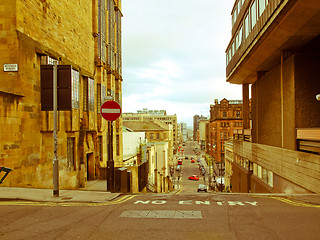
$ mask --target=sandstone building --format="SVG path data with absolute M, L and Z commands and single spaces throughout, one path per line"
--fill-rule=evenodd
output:
M 121 21 L 121 0 L 70 1 L 66 0 L 58 1 L 51 0 L 29 1 L 17 0 L 15 1 L 2 1 L 0 12 L 0 51 L 1 55 L 0 64 L 1 68 L 0 75 L 0 165 L 12 168 L 13 172 L 7 177 L 5 184 L 9 186 L 24 187 L 52 188 L 53 133 L 53 113 L 49 106 L 52 101 L 52 94 L 49 89 L 52 84 L 49 79 L 52 75 L 51 66 L 54 61 L 58 61 L 59 68 L 58 81 L 58 104 L 60 108 L 58 115 L 58 154 L 61 189 L 72 189 L 85 186 L 87 180 L 106 177 L 105 169 L 108 159 L 108 123 L 100 116 L 100 107 L 106 95 L 111 96 L 121 105 L 122 98 Z M 114 122 L 112 143 L 115 166 L 122 166 L 122 118 Z
M 209 139 L 207 143 L 206 149 L 208 154 L 212 156 L 215 161 L 219 163 L 224 162 L 225 150 L 225 142 L 233 137 L 234 130 L 243 129 L 242 110 L 242 100 L 228 100 L 224 98 L 219 103 L 217 98 L 215 101 L 215 103 L 210 106 L 209 134 Z

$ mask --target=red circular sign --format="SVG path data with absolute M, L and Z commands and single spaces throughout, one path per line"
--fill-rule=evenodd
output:
M 100 112 L 103 118 L 108 121 L 114 121 L 120 117 L 121 113 L 121 108 L 119 104 L 117 102 L 113 101 L 108 101 L 104 103 L 103 104 L 101 107 Z

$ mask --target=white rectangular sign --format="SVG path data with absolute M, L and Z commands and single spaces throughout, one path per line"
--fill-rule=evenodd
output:
M 18 64 L 4 64 L 4 69 L 3 67 L 4 71 L 5 72 L 17 72 L 18 70 Z

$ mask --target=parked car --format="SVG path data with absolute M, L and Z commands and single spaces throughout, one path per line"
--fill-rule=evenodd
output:
M 181 171 L 181 165 L 177 165 L 176 170 L 177 171 Z
M 203 184 L 199 184 L 197 192 L 203 191 L 207 192 L 208 190 L 208 186 Z
M 195 180 L 195 181 L 199 180 L 199 177 L 196 175 L 191 175 L 193 176 L 189 176 L 188 179 L 191 180 Z
M 195 160 L 193 159 L 192 158 L 191 163 L 195 163 Z
M 178 165 L 182 165 L 182 160 L 178 160 Z
M 188 156 L 186 154 L 185 159 L 188 159 Z

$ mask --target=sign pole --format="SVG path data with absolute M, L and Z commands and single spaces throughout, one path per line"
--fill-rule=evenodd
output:
M 107 101 L 103 103 L 100 109 L 101 116 L 106 120 L 108 121 L 108 142 L 109 146 L 108 147 L 109 157 L 107 163 L 107 191 L 114 192 L 115 192 L 115 176 L 114 169 L 113 148 L 113 121 L 117 120 L 120 117 L 121 113 L 121 109 L 120 105 L 116 102 L 112 100 L 114 98 L 110 97 L 106 97 Z
M 53 133 L 54 147 L 53 168 L 53 194 L 55 197 L 59 197 L 59 169 L 58 154 L 57 135 L 57 61 L 54 61 L 53 66 L 53 101 L 54 121 L 54 129 Z

